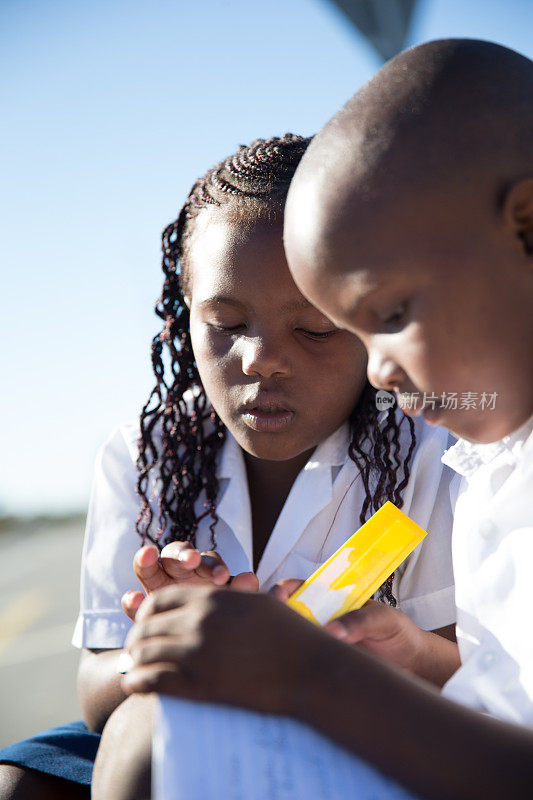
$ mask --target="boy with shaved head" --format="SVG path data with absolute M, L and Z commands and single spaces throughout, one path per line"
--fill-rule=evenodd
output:
M 369 352 L 368 378 L 375 386 L 395 392 L 405 412 L 448 427 L 460 438 L 444 457 L 461 480 L 452 537 L 461 665 L 441 693 L 352 645 L 373 638 L 365 610 L 347 615 L 324 633 L 272 598 L 212 590 L 196 592 L 173 588 L 147 601 L 129 645 L 137 664 L 126 680 L 128 691 L 161 691 L 292 715 L 313 725 L 424 799 L 445 800 L 531 797 L 533 781 L 533 639 L 530 605 L 533 553 L 533 352 L 533 63 L 501 46 L 468 40 L 446 40 L 416 47 L 389 62 L 317 135 L 296 173 L 286 209 L 286 246 L 290 268 L 302 292 L 337 324 L 358 334 Z M 431 654 L 419 652 L 416 637 L 411 640 L 414 658 L 439 658 L 439 643 Z M 393 623 L 375 636 L 398 637 Z
M 497 393 L 498 401 L 492 413 L 477 413 L 472 408 L 441 409 L 439 404 L 423 409 L 428 421 L 439 422 L 470 441 L 492 442 L 512 432 L 533 414 L 532 352 L 533 208 L 533 65 L 529 60 L 503 47 L 475 41 L 442 41 L 415 48 L 390 62 L 356 95 L 316 137 L 295 176 L 287 204 L 285 238 L 291 272 L 302 291 L 336 322 L 357 332 L 369 350 L 368 376 L 374 385 L 406 396 L 418 390 L 420 398 L 454 392 Z

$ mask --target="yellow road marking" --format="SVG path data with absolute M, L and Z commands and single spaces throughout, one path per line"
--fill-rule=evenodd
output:
M 0 654 L 5 651 L 13 640 L 19 636 L 41 617 L 45 614 L 50 604 L 50 598 L 43 594 L 43 590 L 32 589 L 21 594 L 8 605 L 0 615 Z

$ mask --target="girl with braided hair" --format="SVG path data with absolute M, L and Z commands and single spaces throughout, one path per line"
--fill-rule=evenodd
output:
M 104 728 L 93 797 L 138 797 L 149 764 L 149 711 L 142 696 L 124 697 L 116 665 L 143 594 L 132 589 L 135 574 L 147 593 L 175 582 L 227 584 L 246 591 L 267 590 L 286 580 L 278 591 L 282 596 L 298 580 L 305 579 L 388 499 L 432 533 L 378 592 L 379 609 L 397 605 L 394 613 L 427 630 L 444 630 L 456 621 L 449 541 L 452 519 L 448 472 L 440 462 L 449 434 L 393 409 L 379 410 L 374 389 L 366 381 L 366 354 L 357 337 L 337 328 L 303 298 L 289 274 L 282 243 L 283 212 L 290 181 L 310 140 L 290 134 L 254 142 L 212 168 L 195 183 L 177 218 L 163 231 L 163 291 L 155 309 L 163 325 L 151 344 L 155 386 L 137 424 L 116 430 L 99 455 L 88 519 L 82 569 L 82 607 L 73 642 L 84 649 L 79 676 L 79 691 L 86 725 L 72 735 L 89 737 L 93 756 Z M 67 768 L 11 755 L 11 763 L 55 775 L 54 797 L 59 798 L 66 779 L 77 783 L 81 793 L 91 781 L 92 757 Z M 136 762 L 116 763 L 117 743 L 126 729 Z

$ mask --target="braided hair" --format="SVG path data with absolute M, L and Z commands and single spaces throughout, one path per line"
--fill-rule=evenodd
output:
M 189 287 L 189 261 L 192 235 L 200 212 L 209 207 L 223 207 L 234 221 L 281 219 L 290 182 L 311 139 L 290 134 L 265 140 L 257 139 L 249 146 L 241 145 L 236 153 L 215 166 L 194 184 L 176 220 L 164 229 L 162 239 L 164 285 L 154 310 L 163 323 L 161 331 L 152 339 L 152 364 L 156 383 L 140 415 L 140 429 L 137 490 L 141 499 L 141 508 L 136 527 L 144 543 L 149 540 L 160 548 L 174 540 L 195 542 L 199 522 L 208 516 L 212 547 L 216 548 L 215 535 L 218 482 L 216 473 L 217 459 L 225 439 L 225 427 L 207 399 L 196 365 L 189 329 L 189 309 L 185 301 Z M 402 458 L 400 443 L 400 427 L 393 409 L 383 412 L 386 418 L 379 425 L 374 390 L 368 383 L 350 417 L 351 439 L 348 453 L 359 468 L 366 495 L 359 518 L 361 524 L 388 499 L 401 508 L 403 491 L 409 479 L 409 466 L 415 445 L 414 426 L 411 418 L 405 417 L 410 428 L 410 441 L 407 454 Z M 380 590 L 381 597 L 393 605 L 392 576 Z M 158 519 L 155 527 L 151 502 L 156 495 L 158 504 Z

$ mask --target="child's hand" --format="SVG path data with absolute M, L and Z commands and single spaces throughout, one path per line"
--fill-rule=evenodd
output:
M 230 579 L 229 569 L 216 551 L 201 553 L 188 542 L 172 542 L 164 547 L 160 555 L 156 545 L 148 545 L 140 548 L 135 555 L 133 564 L 135 573 L 147 594 L 165 586 L 182 583 L 189 585 L 198 585 L 209 583 L 220 586 L 226 584 Z M 145 596 L 141 591 L 125 592 L 122 598 L 122 608 L 130 619 L 135 620 L 136 613 Z M 258 591 L 258 580 L 252 572 L 238 574 L 231 581 L 233 588 L 245 591 Z
M 442 686 L 458 668 L 460 664 L 458 649 L 456 644 L 432 632 L 422 630 L 405 614 L 398 609 L 370 600 L 359 610 L 348 613 L 328 623 L 325 627 L 331 634 L 347 643 L 357 645 L 386 661 L 433 683 L 438 686 Z
M 327 624 L 324 629 L 345 643 L 359 646 L 385 661 L 442 687 L 460 666 L 460 659 L 457 645 L 440 635 L 420 629 L 409 617 L 399 610 L 371 600 L 359 610 L 348 613 Z M 284 603 L 304 583 L 299 579 L 283 579 L 275 584 L 269 591 Z
M 313 665 L 314 676 L 321 643 L 325 642 L 328 650 L 350 650 L 268 594 L 231 591 L 211 585 L 192 586 L 186 585 L 166 587 L 147 598 L 140 609 L 136 625 L 128 635 L 126 649 L 132 657 L 133 665 L 123 680 L 123 688 L 128 693 L 153 691 L 196 699 L 242 705 L 274 713 L 290 713 L 297 696 L 294 690 L 302 676 L 302 665 Z
M 220 556 L 214 551 L 201 553 L 188 542 L 179 542 L 175 541 L 165 546 L 160 553 L 155 545 L 148 545 L 139 549 L 135 555 L 133 563 L 135 574 L 147 593 L 177 582 L 187 581 L 188 585 L 201 584 L 206 580 L 220 586 L 225 584 L 230 579 L 229 570 Z
M 325 627 L 332 635 L 350 644 L 357 644 L 377 656 L 410 672 L 418 674 L 417 669 L 423 645 L 423 631 L 405 614 L 399 610 L 370 599 L 360 610 L 350 612 L 328 623 Z
M 422 632 L 403 612 L 370 600 L 360 610 L 348 613 L 325 625 L 325 629 L 337 638 L 351 644 L 357 644 L 386 660 L 408 669 L 405 665 L 412 657 L 414 646 L 418 644 L 418 633 Z M 286 578 L 279 581 L 268 590 L 279 600 L 285 603 L 295 591 L 305 582 L 301 579 Z

